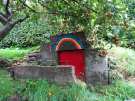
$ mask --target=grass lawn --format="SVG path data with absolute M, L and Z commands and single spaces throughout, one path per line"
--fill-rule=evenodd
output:
M 0 101 L 8 96 L 12 95 L 14 91 L 14 80 L 13 82 L 12 78 L 10 78 L 9 74 L 7 74 L 9 73 L 4 70 L 0 70 Z
M 21 59 L 27 54 L 34 51 L 40 47 L 34 47 L 32 48 L 21 49 L 19 48 L 12 48 L 0 49 L 0 58 L 3 58 L 11 60 L 17 60 Z
M 99 85 L 87 87 L 82 86 L 75 84 L 70 85 L 63 87 L 59 86 L 55 84 L 49 84 L 47 81 L 43 80 L 33 80 L 17 81 L 13 80 L 5 70 L 0 70 L 0 101 L 5 98 L 9 96 L 14 95 L 16 91 L 17 92 L 22 95 L 25 96 L 29 97 L 29 101 L 123 101 L 126 99 L 135 99 L 135 84 L 134 84 L 131 82 L 124 80 L 119 80 L 113 81 L 113 83 L 109 85 Z M 135 70 L 134 65 L 135 67 L 134 62 L 135 60 L 133 56 L 130 55 L 134 55 L 135 55 L 135 52 L 132 50 L 121 48 L 114 48 L 110 50 L 109 49 L 111 57 L 112 56 L 116 56 L 114 57 L 119 60 L 119 64 L 120 63 L 128 68 L 127 70 L 127 72 L 132 73 L 130 69 L 129 68 L 132 68 L 132 70 Z M 0 57 L 10 59 L 12 60 L 17 59 L 21 59 L 25 55 L 33 50 L 34 49 L 0 49 Z M 125 67 L 121 66 L 122 68 L 127 68 Z

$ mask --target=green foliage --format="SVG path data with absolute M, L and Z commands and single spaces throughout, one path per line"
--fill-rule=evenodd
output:
M 114 69 L 119 72 L 123 74 L 125 75 L 123 76 L 134 76 L 135 74 L 135 66 L 134 68 L 135 64 L 135 61 L 134 63 L 135 59 L 135 51 L 130 49 L 118 47 L 116 49 L 115 47 L 110 50 L 109 51 L 109 56 L 114 58 L 115 60 L 115 64 L 116 62 L 115 67 Z
M 134 4 L 135 6 L 135 0 L 80 0 L 82 1 L 74 0 L 76 1 L 67 0 L 25 0 L 28 7 L 24 6 L 20 0 L 15 0 L 17 1 L 11 1 L 10 5 L 14 12 L 14 16 L 12 16 L 16 19 L 21 17 L 25 15 L 30 15 L 30 20 L 28 20 L 19 26 L 16 26 L 12 31 L 8 37 L 4 39 L 0 46 L 2 47 L 11 46 L 20 46 L 18 47 L 34 46 L 44 41 L 48 40 L 48 36 L 49 36 L 54 33 L 56 34 L 60 32 L 67 33 L 74 31 L 84 31 L 92 47 L 95 48 L 98 44 L 98 46 L 102 46 L 102 42 L 106 41 L 110 43 L 116 43 L 112 39 L 116 36 L 120 39 L 117 41 L 121 41 L 121 45 L 125 47 L 129 47 L 134 48 L 135 40 L 134 41 L 135 35 L 135 16 L 134 18 L 135 9 Z M 47 34 L 47 38 L 46 40 L 46 36 Z
M 26 92 L 24 92 L 24 96 L 25 94 L 29 99 L 31 101 L 49 101 L 47 100 L 54 101 L 89 101 L 91 98 L 91 101 L 100 101 L 101 99 L 105 99 L 103 100 L 105 101 L 107 100 L 104 100 L 108 98 L 100 96 L 99 97 L 97 96 L 99 95 L 94 92 L 88 92 L 90 91 L 86 88 L 82 87 L 78 85 L 73 84 L 73 85 L 63 87 L 57 86 L 59 85 L 49 84 L 48 82 L 41 80 L 37 81 L 27 81 L 26 87 L 24 88 L 26 88 Z M 108 99 L 113 99 L 114 98 L 110 98 Z
M 96 87 L 96 92 L 100 93 L 106 96 L 113 97 L 114 98 L 115 97 L 119 98 L 123 101 L 127 99 L 131 99 L 135 98 L 135 84 L 131 83 L 132 82 L 120 81 L 115 81 L 112 85 L 104 86 Z
M 0 101 L 6 98 L 15 94 L 16 93 L 20 94 L 21 96 L 25 96 L 30 101 L 70 101 L 123 101 L 123 100 L 135 98 L 134 92 L 135 94 L 135 88 L 134 84 L 131 83 L 126 81 L 116 81 L 112 84 L 111 85 L 107 85 L 91 86 L 89 88 L 85 87 L 75 84 L 70 85 L 66 86 L 60 86 L 53 83 L 53 84 L 46 82 L 48 81 L 42 80 L 22 80 L 14 81 L 9 77 L 8 73 L 2 70 L 0 72 Z
M 98 41 L 106 40 L 107 41 L 111 43 L 114 36 L 115 37 L 117 35 L 119 39 L 118 41 L 122 41 L 122 45 L 125 46 L 127 46 L 129 40 L 133 39 L 134 38 L 129 36 L 134 36 L 134 27 L 135 25 L 134 20 L 135 22 L 134 17 L 132 14 L 134 11 L 134 5 L 135 1 L 134 0 L 130 1 L 126 0 L 86 0 L 79 1 L 63 0 L 64 1 L 58 0 L 52 0 L 45 3 L 40 0 L 42 4 L 47 9 L 49 13 L 53 13 L 53 17 L 52 15 L 48 15 L 49 17 L 48 21 L 51 26 L 54 26 L 51 28 L 55 30 L 52 31 L 59 32 L 59 31 L 63 32 L 78 31 L 85 31 L 88 39 L 93 47 L 96 45 L 103 46 Z
M 14 81 L 10 78 L 8 73 L 6 71 L 2 70 L 0 70 L 0 101 L 2 101 L 3 98 L 4 100 L 7 96 L 11 96 L 14 92 L 15 91 L 14 86 Z
M 45 101 L 43 100 L 49 101 L 47 100 L 54 101 L 91 101 L 89 100 L 94 101 L 121 101 L 132 98 L 135 98 L 134 92 L 135 94 L 135 88 L 133 84 L 129 82 L 121 81 L 117 81 L 112 84 L 113 85 L 100 86 L 96 86 L 93 88 L 89 90 L 87 87 L 83 87 L 79 85 L 74 84 L 72 85 L 61 87 L 55 84 L 50 84 L 46 81 L 42 80 L 34 81 L 29 80 L 31 81 L 27 81 L 26 86 L 23 87 L 26 89 L 24 93 L 23 91 L 23 95 L 27 96 L 28 97 L 30 101 Z
M 12 47 L 10 46 L 15 47 L 30 47 L 39 45 L 44 42 L 48 42 L 49 40 L 49 38 L 50 34 L 48 29 L 47 28 L 46 23 L 42 23 L 42 21 L 41 20 L 33 21 L 31 21 L 30 19 L 24 22 L 20 25 L 16 26 L 4 40 L 3 39 L 1 43 L 0 41 L 0 47 Z

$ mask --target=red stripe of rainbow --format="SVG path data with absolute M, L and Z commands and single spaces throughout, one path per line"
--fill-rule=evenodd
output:
M 77 43 L 77 41 L 71 38 L 65 38 L 61 39 L 56 47 L 56 51 L 58 51 L 61 45 L 65 42 L 70 42 L 78 49 L 82 49 L 79 43 Z

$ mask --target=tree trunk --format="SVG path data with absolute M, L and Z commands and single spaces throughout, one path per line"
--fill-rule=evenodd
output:
M 2 29 L 1 27 L 0 30 L 0 41 L 7 36 L 10 31 L 12 30 L 15 25 L 22 22 L 29 17 L 27 16 L 21 19 L 19 19 L 15 21 L 13 21 L 12 16 L 12 12 L 10 10 L 9 6 L 10 0 L 3 0 L 3 5 L 5 8 L 5 13 L 1 13 L 0 11 L 0 21 L 3 25 Z

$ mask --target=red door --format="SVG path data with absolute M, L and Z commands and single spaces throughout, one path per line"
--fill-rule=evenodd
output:
M 78 78 L 82 80 L 85 80 L 85 57 L 84 50 L 72 50 L 70 51 L 58 51 L 58 60 L 60 65 L 71 65 L 75 66 L 75 73 L 77 77 Z

